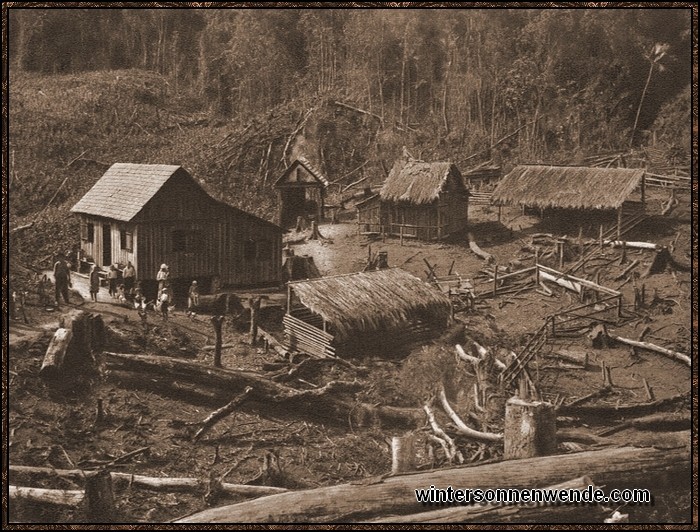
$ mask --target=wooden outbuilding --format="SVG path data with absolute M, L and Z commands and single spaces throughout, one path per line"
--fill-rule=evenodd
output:
M 287 228 L 294 226 L 298 217 L 320 221 L 324 219 L 324 211 L 325 191 L 329 184 L 325 176 L 305 158 L 300 157 L 291 164 L 279 179 L 275 183 L 279 198 L 279 223 L 282 227 Z
M 294 349 L 317 357 L 389 353 L 409 342 L 427 338 L 437 334 L 450 323 L 452 311 L 449 298 L 437 289 L 398 267 L 288 283 L 288 297 L 287 312 L 283 320 L 287 345 Z
M 213 286 L 248 287 L 280 284 L 282 253 L 281 227 L 213 198 L 181 166 L 115 163 L 70 211 L 80 216 L 81 249 L 87 260 L 105 268 L 114 263 L 124 266 L 128 260 L 135 266 L 138 280 L 153 284 L 161 264 L 168 264 L 171 282 L 186 284 L 196 279 L 204 291 Z
M 537 208 L 545 215 L 549 214 L 558 215 L 564 220 L 571 217 L 572 211 L 599 211 L 607 216 L 601 219 L 609 219 L 619 239 L 621 233 L 645 216 L 645 169 L 528 165 L 519 165 L 503 177 L 492 194 L 492 203 L 499 206 L 506 205 L 519 205 L 525 208 Z
M 426 162 L 402 159 L 395 163 L 379 193 L 357 204 L 358 212 L 358 229 L 360 233 L 376 233 L 430 240 L 443 238 L 466 229 L 468 221 L 468 210 L 469 192 L 457 167 L 449 162 Z

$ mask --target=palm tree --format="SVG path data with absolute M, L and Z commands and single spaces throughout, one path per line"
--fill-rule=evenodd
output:
M 648 55 L 646 53 L 645 56 L 650 62 L 650 67 L 647 79 L 641 96 L 636 115 L 631 135 L 630 143 L 630 147 L 632 147 L 640 113 L 645 97 L 654 69 L 657 65 L 660 72 L 664 70 L 664 66 L 658 62 L 665 56 L 671 46 L 665 43 L 656 43 Z

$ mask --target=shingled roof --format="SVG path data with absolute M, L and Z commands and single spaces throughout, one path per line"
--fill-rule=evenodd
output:
M 127 222 L 132 220 L 164 185 L 181 167 L 173 165 L 162 165 L 119 163 L 114 163 L 85 195 L 72 207 L 71 212 L 93 215 Z
M 621 205 L 640 183 L 645 173 L 644 169 L 604 168 L 529 165 L 521 165 L 516 167 L 500 181 L 492 196 L 492 202 L 497 205 L 514 204 L 542 208 L 605 209 L 616 209 Z
M 328 180 L 309 160 L 302 156 L 296 159 L 287 169 L 279 179 L 275 182 L 275 186 L 284 186 L 294 169 L 298 166 L 303 166 L 317 182 L 324 187 L 326 187 L 330 184 Z
M 398 160 L 394 165 L 380 191 L 381 199 L 388 201 L 405 201 L 415 204 L 428 204 L 437 199 L 451 173 L 457 178 L 460 187 L 464 188 L 461 175 L 455 165 L 449 162 L 425 162 L 410 160 Z

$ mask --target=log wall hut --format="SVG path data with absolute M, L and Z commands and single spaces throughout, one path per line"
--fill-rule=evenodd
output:
M 128 260 L 136 267 L 137 279 L 152 289 L 161 263 L 168 264 L 171 274 L 171 280 L 177 291 L 180 284 L 187 286 L 196 279 L 204 291 L 220 286 L 241 287 L 280 285 L 282 258 L 282 229 L 276 225 L 213 198 L 181 166 L 115 163 L 70 211 L 80 216 L 81 249 L 88 260 L 106 269 L 113 262 L 124 266 Z
M 293 227 L 296 223 L 298 217 L 313 218 L 320 222 L 324 219 L 324 211 L 325 191 L 329 184 L 325 176 L 310 163 L 306 158 L 300 157 L 291 164 L 279 179 L 275 183 L 279 198 L 279 224 L 285 228 Z
M 452 314 L 450 300 L 437 289 L 405 271 L 397 268 L 391 268 L 288 283 L 287 312 L 283 320 L 287 347 L 318 357 L 331 356 L 363 355 L 389 353 L 409 342 L 429 338 L 437 334 L 449 324 Z
M 503 177 L 492 194 L 492 203 L 500 207 L 504 205 L 519 205 L 525 208 L 538 208 L 545 217 L 549 214 L 558 215 L 564 220 L 572 215 L 571 211 L 599 211 L 612 227 L 616 227 L 618 236 L 627 222 L 644 215 L 646 206 L 645 189 L 645 171 L 641 169 L 530 165 L 519 165 Z
M 466 229 L 468 221 L 468 210 L 469 192 L 457 167 L 450 162 L 425 162 L 401 159 L 395 163 L 378 195 L 358 203 L 358 229 L 360 233 L 377 233 L 428 240 L 440 239 Z

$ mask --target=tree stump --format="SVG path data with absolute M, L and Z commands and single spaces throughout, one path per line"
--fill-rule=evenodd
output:
M 588 338 L 590 339 L 592 347 L 598 349 L 604 348 L 608 348 L 608 333 L 605 324 L 600 323 L 594 326 L 590 332 L 589 331 Z
M 411 433 L 401 436 L 396 436 L 392 438 L 391 449 L 392 447 L 392 474 L 398 474 L 415 470 L 415 453 L 414 449 L 415 439 L 415 435 Z
M 225 316 L 212 316 L 211 321 L 213 325 L 215 333 L 215 342 L 214 365 L 216 367 L 222 367 L 221 361 L 222 345 L 222 324 Z
M 557 449 L 556 426 L 556 413 L 552 404 L 544 402 L 532 401 L 526 401 L 516 397 L 511 397 L 506 404 L 504 435 L 504 459 L 520 459 L 555 454 Z
M 87 502 L 86 515 L 89 522 L 98 523 L 110 523 L 116 521 L 116 510 L 113 493 L 112 484 L 112 480 L 110 472 L 106 470 L 100 470 L 95 473 L 86 475 L 85 482 L 85 490 Z
M 71 329 L 64 328 L 60 328 L 56 330 L 46 351 L 40 371 L 40 376 L 49 379 L 57 377 L 62 371 L 63 366 L 67 351 L 73 337 L 73 333 Z

